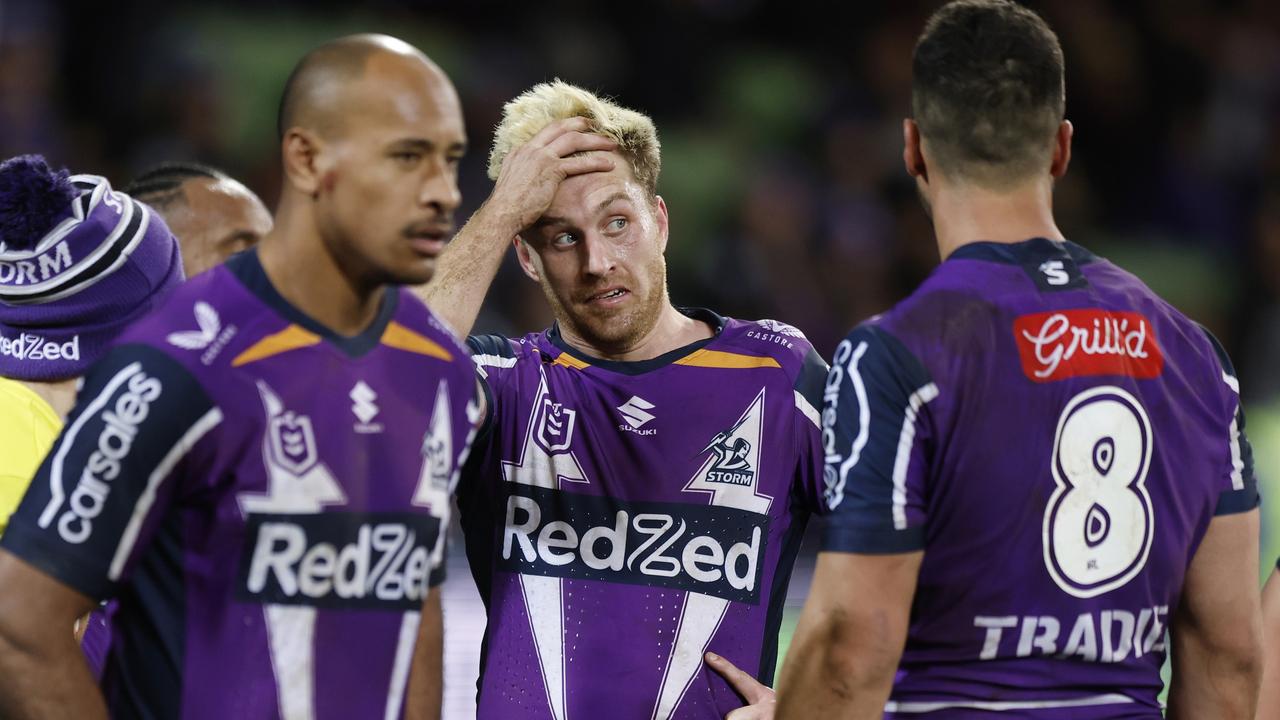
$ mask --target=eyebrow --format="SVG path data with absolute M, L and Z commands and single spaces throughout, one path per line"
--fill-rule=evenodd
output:
M 631 200 L 630 196 L 624 191 L 619 190 L 604 200 L 597 204 L 593 211 L 597 213 L 618 200 Z M 570 224 L 567 219 L 551 215 L 545 215 L 534 223 L 533 227 L 536 228 L 559 224 Z
M 390 147 L 396 149 L 406 149 L 417 150 L 423 152 L 429 152 L 436 148 L 436 144 L 429 140 L 420 138 L 411 138 L 394 141 Z M 465 142 L 454 142 L 448 146 L 448 151 L 464 152 L 467 146 Z

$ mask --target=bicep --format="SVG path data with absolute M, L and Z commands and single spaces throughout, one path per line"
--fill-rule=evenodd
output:
M 784 667 L 779 693 L 782 715 L 787 712 L 847 714 L 856 706 L 864 717 L 878 716 L 889 691 L 906 639 L 912 603 L 923 551 L 877 555 L 823 552 L 819 556 L 814 580 Z
M 1213 517 L 1188 569 L 1178 609 L 1172 628 L 1176 644 L 1191 651 L 1251 653 L 1260 634 L 1261 612 L 1257 581 L 1259 542 L 1259 512 L 1253 511 Z
M 841 635 L 847 633 L 848 638 L 871 643 L 881 649 L 900 653 L 905 637 L 920 566 L 923 558 L 923 550 L 907 553 L 875 555 L 833 552 L 823 552 L 819 554 L 814 578 L 804 612 L 810 624 L 825 618 L 841 626 Z

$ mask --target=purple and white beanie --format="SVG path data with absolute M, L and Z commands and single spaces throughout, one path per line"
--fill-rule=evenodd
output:
M 178 243 L 160 217 L 150 208 L 111 188 L 106 178 L 52 171 L 41 156 L 30 155 L 11 158 L 0 165 L 0 377 L 34 381 L 58 381 L 83 375 L 128 325 L 147 312 L 184 279 Z

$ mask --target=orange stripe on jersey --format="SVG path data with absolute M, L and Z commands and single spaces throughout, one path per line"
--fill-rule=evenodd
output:
M 553 364 L 580 370 L 589 367 L 589 363 L 583 361 L 574 357 L 568 353 L 562 352 L 553 362 Z
M 704 348 L 676 361 L 675 364 L 698 367 L 734 369 L 765 368 L 769 367 L 780 368 L 780 364 L 773 358 L 740 354 L 706 349 Z
M 238 367 L 270 357 L 297 349 L 317 344 L 322 340 L 319 336 L 296 325 L 290 325 L 283 330 L 263 338 L 237 356 L 232 362 L 232 367 Z
M 450 361 L 454 358 L 450 352 L 435 342 L 393 321 L 387 325 L 380 342 L 389 347 L 446 361 Z

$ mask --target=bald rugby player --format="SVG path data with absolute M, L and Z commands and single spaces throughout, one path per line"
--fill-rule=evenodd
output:
M 483 411 L 468 354 L 427 308 L 400 287 L 430 280 L 459 202 L 455 170 L 466 145 L 460 104 L 449 78 L 420 51 L 392 37 L 364 35 L 329 42 L 305 56 L 286 83 L 279 120 L 284 183 L 273 229 L 257 247 L 179 287 L 164 306 L 128 330 L 111 353 L 90 370 L 66 430 L 42 466 L 0 544 L 0 718 L 301 718 L 439 717 L 441 676 L 440 568 L 449 494 Z M 67 628 L 101 599 L 119 601 L 99 693 Z M 221 332 L 203 334 L 199 317 L 216 318 Z

